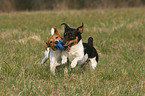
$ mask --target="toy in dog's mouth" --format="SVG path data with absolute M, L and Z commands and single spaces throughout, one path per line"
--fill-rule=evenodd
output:
M 62 50 L 70 50 L 70 47 L 77 44 L 78 37 L 77 39 L 69 41 L 68 44 L 64 45 L 63 46 L 61 42 L 63 41 L 61 40 L 60 39 L 57 45 L 57 49 Z
M 70 50 L 71 46 L 72 46 L 77 42 L 71 42 L 71 43 L 67 45 L 63 45 L 61 44 L 62 40 L 59 40 L 59 43 L 57 45 L 57 49 L 62 50 Z
M 61 44 L 62 40 L 59 40 L 58 44 L 57 45 L 57 49 L 62 50 L 66 50 L 67 48 L 67 46 L 64 46 Z

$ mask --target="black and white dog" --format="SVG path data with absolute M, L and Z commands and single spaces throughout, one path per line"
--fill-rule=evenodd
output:
M 95 69 L 96 65 L 97 67 L 98 59 L 98 54 L 96 50 L 93 46 L 93 39 L 91 36 L 88 40 L 88 43 L 84 43 L 82 42 L 82 38 L 81 34 L 83 33 L 83 24 L 79 27 L 75 29 L 76 28 L 70 28 L 66 23 L 62 23 L 61 25 L 65 25 L 64 38 L 62 42 L 62 45 L 67 47 L 68 51 L 67 49 L 68 53 L 67 51 L 67 58 L 68 56 L 70 63 L 71 61 L 71 68 L 77 67 L 76 66 L 77 64 L 80 65 L 84 64 L 87 60 L 91 61 L 89 63 L 92 68 Z

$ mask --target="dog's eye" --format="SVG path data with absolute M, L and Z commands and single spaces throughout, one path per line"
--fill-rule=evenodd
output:
M 49 42 L 52 43 L 52 41 Z
M 56 39 L 58 38 L 57 36 Z
M 69 36 L 73 35 L 71 34 L 70 32 Z

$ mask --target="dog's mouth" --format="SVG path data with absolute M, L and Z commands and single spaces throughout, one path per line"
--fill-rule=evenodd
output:
M 73 44 L 74 43 L 67 45 L 63 46 L 66 47 L 66 50 L 70 50 L 70 49 Z
M 58 49 L 57 46 L 59 42 L 59 40 L 55 40 L 53 44 L 54 45 L 50 47 L 54 50 L 54 51 Z
M 77 39 L 71 40 L 66 42 L 65 45 L 62 46 L 64 46 L 68 49 L 65 50 L 70 50 L 70 48 L 78 43 L 78 37 L 75 38 Z
M 67 46 L 66 50 L 70 50 L 72 48 L 69 46 Z
M 54 48 L 57 48 L 57 46 L 54 46 Z

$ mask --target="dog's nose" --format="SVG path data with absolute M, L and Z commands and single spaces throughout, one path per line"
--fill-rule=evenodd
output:
M 58 44 L 58 41 L 55 41 L 55 44 Z

